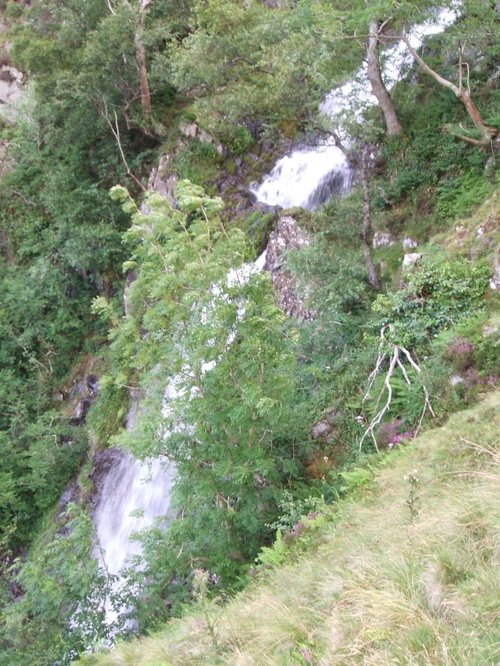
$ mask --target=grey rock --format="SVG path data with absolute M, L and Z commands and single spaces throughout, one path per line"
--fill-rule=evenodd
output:
M 403 265 L 403 270 L 409 270 L 415 266 L 422 259 L 423 255 L 422 253 L 408 253 L 404 255 L 403 262 L 402 267 Z
M 196 123 L 184 123 L 179 126 L 179 131 L 180 129 L 181 134 L 187 138 L 196 138 L 198 131 L 198 127 Z
M 413 249 L 419 246 L 418 242 L 409 237 L 405 237 L 403 240 L 402 244 L 403 250 L 407 250 Z
M 309 309 L 298 294 L 296 280 L 286 266 L 286 256 L 289 252 L 309 244 L 309 237 L 300 227 L 295 219 L 290 216 L 282 216 L 278 221 L 269 238 L 266 255 L 265 270 L 270 271 L 278 305 L 287 315 L 303 319 L 313 319 L 315 315 L 313 311 Z
M 492 276 L 490 280 L 490 288 L 494 291 L 499 291 L 500 289 L 500 263 L 497 263 L 494 269 L 494 271 Z

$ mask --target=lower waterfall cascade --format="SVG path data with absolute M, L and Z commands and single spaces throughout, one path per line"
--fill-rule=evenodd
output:
M 151 527 L 160 519 L 164 519 L 166 526 L 171 513 L 171 492 L 175 482 L 175 464 L 167 458 L 157 458 L 140 461 L 125 451 L 115 450 L 116 461 L 105 477 L 93 516 L 97 539 L 94 550 L 94 555 L 106 572 L 115 577 L 114 589 L 119 591 L 122 581 L 122 574 L 125 568 L 134 565 L 134 558 L 141 555 L 141 543 L 133 535 Z M 255 261 L 230 270 L 226 277 L 227 285 L 244 284 L 254 275 L 264 270 L 266 255 L 265 250 Z M 178 386 L 180 377 L 172 376 L 164 391 L 163 417 L 167 418 L 171 411 L 170 405 L 182 393 Z M 132 393 L 126 429 L 132 433 L 140 411 L 140 397 Z M 114 609 L 109 602 L 106 607 L 106 621 L 110 626 L 121 613 L 125 613 L 128 608 Z M 228 297 L 222 287 L 214 285 L 212 291 L 215 299 Z M 213 361 L 202 365 L 202 372 L 208 372 L 216 365 Z M 231 345 L 236 335 L 235 331 L 230 331 L 226 343 L 227 347 Z M 244 318 L 244 304 L 238 306 L 238 319 Z M 202 316 L 209 317 L 211 312 L 204 312 Z M 183 371 L 189 375 L 189 367 Z M 128 628 L 134 628 L 129 623 Z

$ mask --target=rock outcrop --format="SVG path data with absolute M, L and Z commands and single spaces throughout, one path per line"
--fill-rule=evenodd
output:
M 298 292 L 298 283 L 286 265 L 286 260 L 288 253 L 300 248 L 309 243 L 309 238 L 306 232 L 302 229 L 294 218 L 290 216 L 281 216 L 269 238 L 266 257 L 265 268 L 271 275 L 278 305 L 287 315 L 303 319 L 314 319 L 314 312 L 308 308 L 302 296 Z

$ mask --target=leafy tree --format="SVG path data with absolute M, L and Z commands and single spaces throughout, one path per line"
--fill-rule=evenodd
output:
M 145 413 L 134 432 L 121 434 L 116 441 L 129 446 L 137 456 L 168 455 L 178 468 L 174 502 L 182 513 L 165 534 L 156 533 L 154 553 L 145 572 L 137 574 L 164 589 L 160 596 L 177 594 L 170 581 L 189 578 L 192 564 L 198 561 L 226 586 L 272 534 L 267 524 L 275 518 L 283 487 L 295 485 L 302 476 L 300 436 L 307 422 L 296 396 L 295 376 L 296 362 L 292 330 L 274 303 L 268 276 L 250 274 L 249 266 L 241 268 L 245 244 L 240 230 L 224 230 L 217 215 L 223 202 L 207 197 L 202 189 L 182 180 L 177 190 L 178 211 L 156 193 L 147 196 L 148 215 L 140 212 L 123 189 L 115 188 L 113 193 L 133 215 L 133 225 L 126 235 L 134 256 L 125 266 L 138 272 L 129 292 L 129 313 L 111 332 L 116 374 L 104 381 L 131 385 L 139 378 L 146 394 Z M 110 305 L 101 299 L 94 305 L 99 311 L 110 314 Z M 180 549 L 181 553 L 167 567 L 163 558 Z M 296 418 L 289 418 L 293 406 Z
M 337 71 L 339 78 L 345 70 L 345 61 L 336 62 L 337 46 L 331 38 L 339 26 L 348 3 L 341 3 L 334 9 L 330 3 L 302 2 L 287 2 L 273 8 L 255 0 L 244 3 L 225 0 L 200 4 L 197 8 L 195 29 L 184 39 L 174 53 L 174 80 L 179 88 L 196 95 L 195 107 L 205 123 L 215 125 L 223 134 L 226 117 L 238 121 L 256 121 L 275 125 L 286 118 L 303 122 L 315 107 L 322 92 L 331 87 L 332 81 L 327 82 L 322 69 L 326 62 L 330 72 Z M 343 44 L 343 50 L 352 53 L 352 43 Z

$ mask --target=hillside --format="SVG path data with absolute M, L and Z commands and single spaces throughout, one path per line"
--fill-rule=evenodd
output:
M 494 661 L 493 538 L 492 447 L 500 376 L 499 26 L 500 3 L 487 0 L 176 0 L 4 0 L 0 8 L 0 665 L 67 666 L 80 658 L 153 663 L 331 663 L 486 663 Z M 118 642 L 121 646 L 103 658 L 91 655 Z
M 498 573 L 500 524 L 499 467 L 500 392 L 495 392 L 474 408 L 454 415 L 445 426 L 436 429 L 366 465 L 369 474 L 349 476 L 351 485 L 362 484 L 346 498 L 317 517 L 305 518 L 263 559 L 282 563 L 259 567 L 256 581 L 227 604 L 198 600 L 197 609 L 153 636 L 120 645 L 108 655 L 84 658 L 78 663 L 100 666 L 159 666 L 203 664 L 262 665 L 331 665 L 335 664 L 492 666 L 499 661 L 500 594 Z

